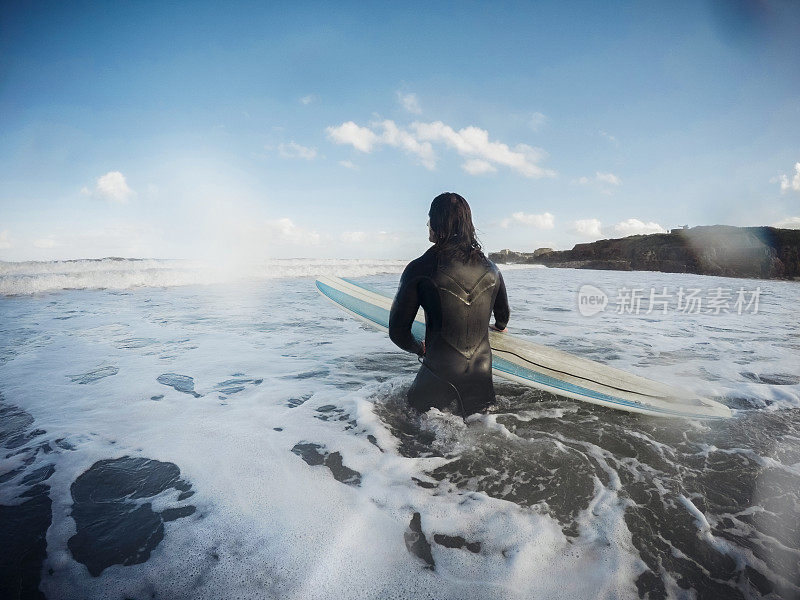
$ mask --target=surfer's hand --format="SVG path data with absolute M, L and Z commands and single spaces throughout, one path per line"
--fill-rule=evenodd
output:
M 425 342 L 423 341 L 421 341 L 421 349 L 418 355 L 419 356 L 421 357 L 425 355 L 426 351 Z
M 494 325 L 490 325 L 490 329 L 494 331 L 501 332 L 505 332 L 506 330 L 505 328 L 501 329 L 496 326 L 496 324 Z

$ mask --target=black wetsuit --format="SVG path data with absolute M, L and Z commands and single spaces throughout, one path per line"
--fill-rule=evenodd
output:
M 389 329 L 391 340 L 404 350 L 422 355 L 422 344 L 412 336 L 411 326 L 420 306 L 424 308 L 426 320 L 425 350 L 424 361 L 408 394 L 409 402 L 422 412 L 432 407 L 442 408 L 450 407 L 466 415 L 482 411 L 495 401 L 495 394 L 492 379 L 492 357 L 488 337 L 489 320 L 493 311 L 498 329 L 505 329 L 509 318 L 509 309 L 505 286 L 498 268 L 482 255 L 478 260 L 468 263 L 448 258 L 436 245 L 409 264 L 404 271 L 390 314 Z

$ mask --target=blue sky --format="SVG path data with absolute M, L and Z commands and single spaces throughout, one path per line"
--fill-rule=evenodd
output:
M 395 4 L 327 3 L 2 3 L 0 28 L 0 261 L 110 256 L 255 259 L 266 257 L 353 257 L 410 258 L 427 248 L 426 213 L 431 199 L 442 190 L 457 191 L 469 199 L 485 248 L 529 250 L 542 246 L 569 248 L 575 243 L 691 224 L 800 225 L 800 7 L 797 2 L 604 2 Z

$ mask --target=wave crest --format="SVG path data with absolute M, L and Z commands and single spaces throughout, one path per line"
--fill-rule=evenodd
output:
M 139 287 L 167 287 L 275 278 L 312 277 L 323 275 L 350 277 L 402 272 L 407 260 L 351 259 L 272 259 L 257 263 L 232 265 L 182 260 L 104 258 L 58 261 L 0 262 L 0 295 L 26 295 L 66 289 L 125 289 Z

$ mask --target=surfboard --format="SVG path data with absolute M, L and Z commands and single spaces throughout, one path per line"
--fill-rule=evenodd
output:
M 665 384 L 594 361 L 524 339 L 507 332 L 497 332 L 489 330 L 489 339 L 492 350 L 493 373 L 497 376 L 560 396 L 625 411 L 663 417 L 678 417 L 700 419 L 715 419 L 731 417 L 731 412 L 728 407 L 716 401 L 700 397 L 689 391 Z M 377 290 L 350 280 L 322 275 L 316 282 L 316 288 L 321 295 L 354 317 L 388 334 L 389 315 L 393 298 Z M 420 309 L 412 325 L 412 334 L 419 340 L 425 339 L 425 312 Z

